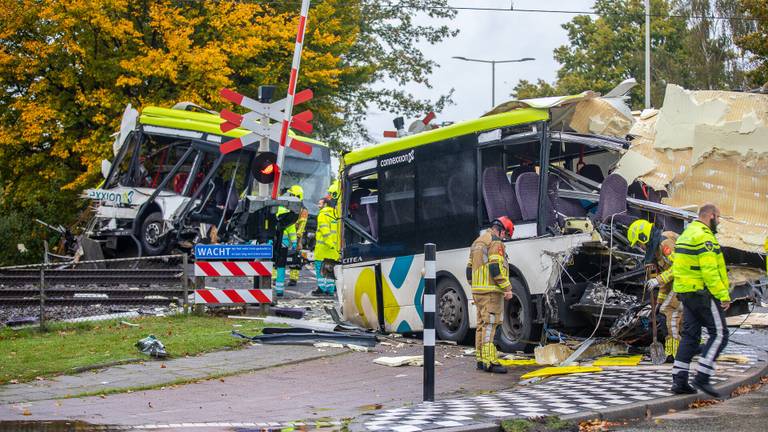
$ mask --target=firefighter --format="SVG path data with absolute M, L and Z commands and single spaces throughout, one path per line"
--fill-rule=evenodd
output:
M 338 261 L 340 256 L 339 249 L 339 218 L 337 208 L 338 199 L 340 194 L 340 190 L 338 181 L 334 181 L 328 189 L 328 194 L 322 201 L 322 207 L 318 215 L 317 220 L 316 243 L 314 253 L 314 260 L 318 287 L 312 293 L 312 295 L 319 296 L 333 296 L 335 289 L 335 282 L 331 279 L 325 278 L 322 271 L 323 267 L 323 262 L 327 260 Z
M 501 217 L 492 222 L 491 227 L 479 236 L 472 244 L 467 269 L 467 280 L 471 284 L 474 303 L 477 309 L 476 350 L 477 369 L 492 373 L 506 373 L 507 369 L 499 364 L 494 340 L 496 329 L 502 322 L 503 317 L 504 299 L 512 299 L 512 290 L 508 275 L 508 264 L 503 241 L 511 238 L 514 231 L 514 225 L 508 217 Z
M 284 252 L 291 253 L 297 249 L 298 240 L 297 227 L 298 221 L 284 229 L 282 237 L 281 246 Z M 275 294 L 281 298 L 284 294 L 286 270 L 286 259 L 280 259 L 274 279 L 275 281 Z M 303 189 L 298 185 L 292 185 L 286 192 L 288 196 L 297 197 L 300 201 L 303 197 Z M 277 215 L 278 217 L 290 211 L 282 206 L 278 208 Z
M 678 394 L 693 394 L 698 389 L 713 397 L 721 397 L 710 383 L 710 377 L 715 373 L 715 360 L 727 344 L 729 335 L 727 330 L 724 313 L 730 306 L 729 283 L 723 253 L 715 236 L 720 216 L 720 210 L 713 204 L 705 204 L 699 210 L 698 219 L 690 223 L 677 241 L 675 251 L 675 259 L 672 266 L 674 279 L 673 289 L 677 296 L 683 302 L 684 312 L 682 336 L 672 370 L 673 380 L 672 392 Z M 696 367 L 697 374 L 690 385 L 688 379 L 691 359 L 698 351 L 702 327 L 706 327 L 709 337 Z
M 666 317 L 667 335 L 665 342 L 665 353 L 671 361 L 676 354 L 679 344 L 683 313 L 683 307 L 676 295 L 672 290 L 672 284 L 673 274 L 672 267 L 675 245 L 679 235 L 671 231 L 662 232 L 647 220 L 639 219 L 632 223 L 628 229 L 628 238 L 630 246 L 641 245 L 646 251 L 645 265 L 655 265 L 658 274 L 646 282 L 646 286 L 651 292 L 658 287 L 657 303 L 660 307 L 660 312 Z
M 297 241 L 296 248 L 297 251 L 301 249 L 305 231 L 308 214 L 308 210 L 302 205 L 301 212 L 300 210 L 299 218 L 295 224 Z M 301 266 L 291 266 L 289 273 L 289 286 L 293 286 L 297 285 Z M 303 189 L 300 185 L 297 184 L 292 186 L 288 190 L 288 195 L 297 197 L 302 203 L 304 194 Z

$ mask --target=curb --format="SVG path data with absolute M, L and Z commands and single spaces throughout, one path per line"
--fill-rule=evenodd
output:
M 689 409 L 689 405 L 698 400 L 705 400 L 709 397 L 702 397 L 698 394 L 685 396 L 671 396 L 654 400 L 650 402 L 638 402 L 598 411 L 588 411 L 559 417 L 563 420 L 578 422 L 596 419 L 615 421 L 619 420 L 640 419 L 668 413 L 670 409 L 681 411 Z M 743 385 L 750 385 L 760 381 L 761 377 L 768 375 L 768 359 L 764 350 L 761 354 L 761 358 L 755 366 L 749 370 L 749 374 L 739 377 L 735 380 L 727 381 L 714 386 L 720 393 L 726 395 L 722 400 L 730 399 L 732 391 Z M 501 421 L 507 419 L 502 419 L 497 423 L 485 423 L 452 428 L 440 429 L 447 432 L 501 432 Z

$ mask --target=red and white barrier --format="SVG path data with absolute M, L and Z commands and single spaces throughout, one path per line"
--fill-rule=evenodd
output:
M 203 289 L 199 290 L 195 290 L 194 299 L 196 304 L 263 304 L 272 302 L 273 290 L 247 289 Z
M 196 261 L 194 275 L 197 276 L 206 276 L 211 277 L 234 276 L 239 277 L 258 276 L 271 277 L 273 264 L 272 262 L 244 261 Z

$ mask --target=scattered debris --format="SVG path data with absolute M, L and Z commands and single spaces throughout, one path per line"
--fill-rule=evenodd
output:
M 729 354 L 721 354 L 717 359 L 717 361 L 724 362 L 734 362 L 740 364 L 745 364 L 749 363 L 749 358 L 743 355 Z
M 474 348 L 469 348 L 471 349 L 466 349 L 463 351 L 463 355 L 466 356 L 474 356 L 476 351 Z
M 4 322 L 5 325 L 9 327 L 13 327 L 25 325 L 32 325 L 38 323 L 38 318 L 34 316 L 24 316 L 26 317 L 21 317 L 10 319 Z
M 152 357 L 158 358 L 162 358 L 167 357 L 167 353 L 164 346 L 160 340 L 153 335 L 149 335 L 149 336 L 145 338 L 138 341 L 135 345 L 139 350 L 139 351 Z
M 121 324 L 124 325 L 131 327 L 138 327 L 141 325 L 133 323 L 132 323 L 125 321 L 121 321 Z
M 302 320 L 289 318 L 275 317 L 271 316 L 263 317 L 235 316 L 230 316 L 227 318 L 234 319 L 257 320 L 262 321 L 266 324 L 281 324 L 288 325 L 294 328 L 308 329 L 317 331 L 328 332 L 334 332 L 337 328 L 338 325 L 308 320 Z
M 560 343 L 556 344 L 551 344 L 540 347 L 536 347 L 534 350 L 535 360 L 538 365 L 552 365 L 559 364 L 566 360 L 569 356 L 573 354 L 574 350 Z
M 320 343 L 314 343 L 313 346 L 319 348 L 340 348 L 338 349 L 344 348 L 344 344 L 338 343 L 318 342 Z
M 539 377 L 545 377 L 557 375 L 561 375 L 579 373 L 586 373 L 601 372 L 602 368 L 594 366 L 566 366 L 562 367 L 548 367 L 539 369 L 525 374 L 521 376 L 521 379 L 527 379 Z
M 354 351 L 361 352 L 369 352 L 368 347 L 352 344 L 347 344 L 346 346 L 350 349 Z
M 728 326 L 740 326 L 744 329 L 744 326 L 759 327 L 764 327 L 768 326 L 768 313 L 753 313 L 747 314 L 727 317 L 726 320 Z
M 266 334 L 265 328 L 265 334 L 251 337 L 247 336 L 235 331 L 231 332 L 232 336 L 247 339 L 257 343 L 287 345 L 313 345 L 320 342 L 351 344 L 359 346 L 374 347 L 377 342 L 376 336 L 372 334 L 360 333 L 352 332 L 348 333 L 342 332 L 325 332 L 313 331 L 306 329 L 273 329 L 283 331 L 270 334 Z
M 293 319 L 301 319 L 304 317 L 306 310 L 302 308 L 294 307 L 269 307 L 269 313 L 277 317 L 281 317 Z
M 631 356 L 608 356 L 599 358 L 593 362 L 592 366 L 638 366 L 642 359 L 642 355 L 635 355 Z
M 412 366 L 423 366 L 424 361 L 422 355 L 418 355 L 414 356 L 409 356 L 387 357 L 380 357 L 373 360 L 373 363 L 385 366 L 393 367 L 397 367 L 405 365 Z M 441 365 L 441 362 L 435 361 L 435 365 Z

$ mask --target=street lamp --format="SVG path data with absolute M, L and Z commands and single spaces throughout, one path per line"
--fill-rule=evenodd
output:
M 527 57 L 518 59 L 502 60 L 487 60 L 467 58 L 462 56 L 453 56 L 452 58 L 465 61 L 471 62 L 490 63 L 492 67 L 492 108 L 495 107 L 495 65 L 498 63 L 509 63 L 531 61 L 535 60 L 535 58 Z

